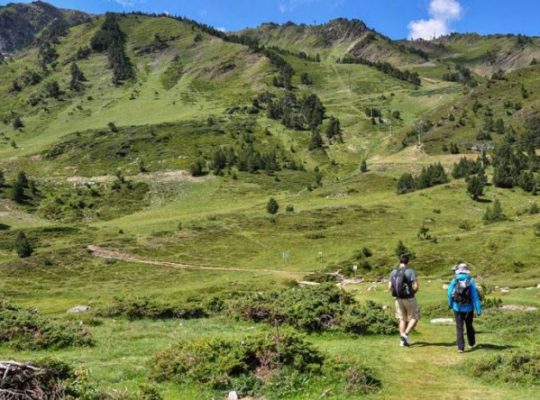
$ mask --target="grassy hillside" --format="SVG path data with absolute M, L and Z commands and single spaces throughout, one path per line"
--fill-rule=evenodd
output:
M 321 26 L 267 24 L 243 33 L 256 38 L 264 48 L 184 19 L 134 14 L 113 17 L 99 16 L 57 38 L 57 44 L 28 47 L 0 64 L 0 252 L 0 359 L 37 362 L 49 356 L 74 368 L 63 383 L 91 399 L 204 399 L 225 398 L 230 389 L 254 398 L 402 399 L 404 390 L 416 399 L 534 399 L 538 390 L 539 306 L 537 254 L 540 233 L 538 153 L 539 68 L 523 61 L 533 52 L 500 67 L 505 71 L 488 77 L 476 56 L 510 38 L 480 38 L 489 45 L 481 50 L 452 36 L 420 48 L 432 58 L 428 66 L 420 54 L 376 35 L 359 21 L 336 20 Z M 455 352 L 454 327 L 430 324 L 430 318 L 449 317 L 443 285 L 451 279 L 450 267 L 461 260 L 469 263 L 484 296 L 485 314 L 478 321 L 479 347 L 462 355 Z M 414 256 L 412 263 L 420 278 L 422 318 L 409 349 L 400 349 L 386 279 L 404 245 Z M 421 75 L 420 86 L 376 65 L 336 63 L 345 54 L 412 67 Z M 91 49 L 93 39 L 110 21 L 124 48 Z M 456 65 L 473 69 L 474 86 L 464 80 L 450 82 L 441 78 Z M 133 77 L 112 82 L 124 55 L 128 58 Z M 473 178 L 487 184 L 476 198 L 469 191 Z M 336 290 L 335 271 L 351 279 Z M 65 313 L 77 304 L 90 306 L 81 314 Z M 74 61 L 85 77 L 74 84 Z M 471 171 L 456 173 L 456 163 L 466 164 Z M 499 203 L 503 213 L 492 213 Z
M 271 23 L 263 24 L 257 28 L 242 30 L 240 34 L 255 39 L 262 45 L 275 46 L 294 52 L 304 52 L 311 56 L 319 55 L 323 59 L 336 60 L 349 53 L 356 56 L 365 58 L 371 61 L 385 61 L 402 65 L 422 63 L 422 57 L 398 45 L 388 38 L 369 28 L 362 21 L 339 18 L 320 25 L 311 25 L 288 23 L 281 25 Z

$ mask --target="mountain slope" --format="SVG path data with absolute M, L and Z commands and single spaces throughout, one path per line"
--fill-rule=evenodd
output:
M 79 11 L 59 9 L 47 3 L 38 1 L 27 4 L 9 4 L 5 6 L 0 6 L 0 55 L 5 55 L 21 49 L 33 42 L 37 35 L 45 29 L 55 27 L 69 27 L 87 21 L 90 15 Z
M 375 62 L 386 61 L 398 64 L 415 64 L 425 61 L 418 55 L 398 45 L 388 38 L 367 27 L 362 21 L 354 19 L 350 20 L 343 18 L 339 18 L 320 25 L 311 25 L 288 23 L 282 25 L 271 23 L 263 24 L 256 28 L 243 30 L 239 34 L 255 39 L 262 45 L 275 46 L 297 52 L 305 52 L 312 56 L 318 54 L 324 59 L 336 60 L 348 54 L 364 58 Z

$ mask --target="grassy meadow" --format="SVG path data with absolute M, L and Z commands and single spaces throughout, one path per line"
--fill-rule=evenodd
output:
M 511 132 L 519 140 L 526 130 L 525 121 L 539 111 L 540 67 L 530 66 L 508 73 L 502 81 L 479 75 L 477 88 L 441 79 L 447 63 L 471 63 L 499 42 L 490 37 L 461 57 L 455 54 L 423 74 L 416 56 L 398 53 L 423 76 L 419 88 L 368 66 L 334 62 L 357 42 L 345 40 L 324 51 L 320 63 L 290 53 L 305 44 L 317 50 L 319 38 L 291 29 L 279 40 L 264 35 L 270 44 L 290 50 L 282 57 L 295 71 L 292 81 L 296 115 L 301 115 L 302 99 L 315 92 L 325 108 L 325 117 L 319 127 L 324 145 L 313 149 L 310 128 L 292 129 L 253 101 L 263 93 L 278 102 L 290 92 L 271 83 L 279 70 L 262 54 L 242 44 L 223 40 L 197 25 L 162 16 L 125 15 L 118 19 L 126 38 L 125 50 L 137 78 L 114 86 L 106 54 L 94 52 L 77 62 L 86 77 L 83 92 L 69 90 L 70 65 L 79 48 L 87 46 L 103 23 L 103 15 L 73 28 L 54 45 L 59 57 L 39 82 L 14 92 L 9 86 L 25 72 L 36 69 L 37 48 L 22 50 L 0 65 L 0 168 L 5 179 L 0 188 L 0 299 L 56 323 L 79 327 L 91 336 L 93 345 L 36 348 L 14 345 L 0 319 L 0 359 L 35 362 L 49 357 L 67 363 L 92 386 L 109 394 L 88 399 L 151 399 L 140 386 L 149 385 L 166 400 L 225 399 L 228 390 L 212 388 L 192 377 L 184 381 L 156 378 L 157 355 L 174 345 L 195 341 L 229 340 L 294 331 L 328 359 L 361 365 L 381 383 L 377 386 L 349 375 L 344 386 L 339 374 L 303 375 L 277 382 L 275 392 L 259 398 L 316 399 L 538 399 L 539 311 L 519 311 L 519 307 L 540 307 L 538 255 L 540 246 L 540 199 L 517 186 L 511 189 L 494 186 L 494 166 L 486 167 L 488 184 L 478 202 L 467 195 L 467 181 L 450 177 L 454 165 L 463 157 L 474 161 L 480 154 L 471 147 L 488 142 L 477 138 L 488 112 L 504 120 L 508 135 L 493 133 L 489 145 L 499 145 Z M 395 252 L 400 240 L 415 255 L 411 263 L 420 278 L 421 321 L 412 336 L 412 348 L 400 348 L 398 334 L 354 334 L 337 328 L 306 332 L 293 327 L 250 320 L 239 316 L 235 301 L 277 290 L 286 291 L 315 276 L 338 271 L 363 281 L 341 287 L 359 308 L 376 301 L 383 317 L 393 316 L 393 302 L 385 281 L 397 261 Z M 431 318 L 450 317 L 443 287 L 452 277 L 451 265 L 465 260 L 484 291 L 486 307 L 501 299 L 503 307 L 489 307 L 477 321 L 479 347 L 462 355 L 456 351 L 454 326 L 431 325 Z M 215 297 L 225 302 L 223 308 L 194 318 L 133 318 L 103 313 L 119 299 L 149 298 L 155 301 L 206 306 Z M 446 183 L 400 195 L 395 188 L 402 173 L 420 174 L 423 168 L 439 162 L 450 178 Z M 263 158 L 273 154 L 280 168 L 251 170 L 233 163 L 216 172 L 216 150 L 257 151 Z M 65 92 L 58 98 L 44 97 L 34 106 L 30 97 L 43 95 L 46 83 L 55 80 Z M 333 142 L 325 135 L 332 115 L 340 120 L 342 141 Z M 15 242 L 23 231 L 34 251 L 30 257 L 18 257 Z M 499 200 L 506 218 L 487 224 L 483 215 Z M 29 180 L 18 202 L 12 194 L 21 170 Z M 532 355 L 513 369 L 502 361 L 515 355 Z M 118 256 L 102 258 L 88 250 L 95 245 Z M 157 33 L 167 44 L 160 51 L 151 50 Z M 75 315 L 66 311 L 78 305 L 89 305 L 89 311 Z M 280 205 L 275 215 L 266 211 L 270 197 Z M 432 123 L 417 145 L 418 125 Z M 457 42 L 451 48 L 464 54 L 470 48 Z M 366 108 L 380 109 L 381 117 L 372 119 Z M 193 174 L 193 164 L 202 161 L 203 173 Z M 403 51 L 379 38 L 391 52 Z M 24 127 L 14 127 L 15 116 L 21 117 Z M 500 364 L 500 375 L 485 369 Z M 457 143 L 458 153 L 443 149 Z M 273 380 L 259 371 L 263 384 Z M 301 80 L 308 73 L 311 85 Z

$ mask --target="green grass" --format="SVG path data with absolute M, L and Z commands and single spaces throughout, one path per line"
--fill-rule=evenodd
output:
M 26 103 L 30 95 L 43 92 L 44 81 L 17 94 L 7 93 L 12 80 L 37 61 L 35 48 L 20 52 L 8 63 L 0 64 L 1 83 L 0 126 L 0 164 L 8 182 L 0 188 L 0 222 L 9 228 L 0 232 L 0 296 L 24 307 L 35 307 L 46 316 L 88 321 L 88 317 L 67 316 L 65 311 L 76 305 L 107 306 L 115 297 L 144 296 L 169 301 L 192 298 L 201 300 L 209 294 L 227 295 L 280 288 L 314 271 L 334 270 L 354 261 L 355 254 L 365 246 L 373 252 L 369 268 L 358 271 L 366 283 L 346 288 L 359 300 L 374 300 L 392 308 L 385 284 L 375 285 L 396 265 L 394 250 L 400 239 L 417 254 L 413 264 L 421 279 L 420 305 L 426 310 L 446 301 L 442 285 L 451 278 L 449 267 L 462 259 L 471 264 L 476 279 L 489 287 L 511 287 L 510 293 L 492 292 L 506 304 L 540 305 L 537 259 L 538 236 L 533 233 L 540 217 L 522 211 L 540 200 L 518 189 L 505 190 L 487 186 L 483 203 L 469 199 L 463 179 L 398 197 L 395 192 L 397 178 L 404 172 L 418 173 L 424 166 L 440 161 L 448 172 L 461 156 L 442 152 L 442 144 L 458 143 L 465 156 L 475 157 L 470 150 L 488 106 L 520 135 L 525 118 L 539 108 L 538 67 L 528 67 L 508 74 L 508 80 L 466 91 L 460 84 L 438 81 L 448 60 L 417 69 L 424 78 L 420 89 L 365 66 L 336 64 L 332 60 L 353 44 L 342 42 L 322 53 L 322 63 L 307 62 L 294 56 L 284 56 L 296 71 L 293 81 L 297 98 L 315 92 L 325 104 L 327 116 L 340 118 L 344 142 L 309 152 L 309 130 L 293 131 L 265 115 L 242 112 L 264 90 L 283 97 L 283 90 L 270 86 L 275 70 L 265 58 L 241 45 L 228 43 L 202 32 L 202 41 L 194 41 L 199 29 L 171 19 L 130 15 L 121 19 L 122 29 L 128 34 L 127 51 L 135 66 L 138 80 L 115 88 L 104 55 L 94 54 L 78 63 L 88 79 L 84 93 L 66 92 L 61 101 L 49 99 L 35 108 Z M 538 334 L 532 340 L 516 337 L 508 349 L 498 327 L 480 324 L 480 344 L 491 345 L 463 355 L 455 352 L 453 327 L 433 326 L 424 317 L 412 339 L 425 344 L 401 350 L 396 337 L 352 337 L 340 333 L 307 336 L 324 353 L 354 357 L 372 367 L 384 388 L 369 399 L 401 399 L 405 390 L 416 399 L 442 398 L 534 399 L 536 389 L 488 382 L 470 376 L 465 364 L 496 354 L 531 350 L 538 345 Z M 96 340 L 96 347 L 48 352 L 17 352 L 0 345 L 0 358 L 31 360 L 51 356 L 90 370 L 90 377 L 97 387 L 136 390 L 139 384 L 151 380 L 147 367 L 153 354 L 180 340 L 217 337 L 236 338 L 269 330 L 263 326 L 220 317 L 200 320 L 138 321 L 104 319 L 101 325 L 89 327 Z M 195 160 L 204 156 L 210 164 L 216 146 L 245 147 L 245 133 L 250 132 L 257 149 L 279 149 L 280 157 L 297 160 L 306 170 L 251 173 L 225 170 L 223 176 L 191 177 L 187 171 Z M 58 46 L 59 63 L 44 80 L 57 79 L 64 90 L 69 80 L 69 59 L 79 47 L 87 45 L 101 20 L 74 27 Z M 228 271 L 185 269 L 95 258 L 85 248 L 97 245 L 148 260 L 232 268 Z M 43 196 L 20 206 L 9 200 L 12 182 L 21 169 L 34 181 Z M 165 399 L 215 398 L 217 393 L 203 392 L 196 386 L 158 385 Z M 402 141 L 420 119 L 429 119 L 435 126 L 423 136 L 424 148 L 404 147 Z M 499 199 L 509 220 L 486 226 L 481 218 L 493 199 Z M 317 48 L 316 36 L 298 35 L 296 29 L 287 31 L 277 44 L 292 50 L 298 42 Z M 18 230 L 24 230 L 36 250 L 32 257 L 19 260 L 13 247 Z M 472 62 L 498 42 L 490 39 L 469 49 L 463 44 L 453 45 Z M 164 52 L 139 54 L 158 32 L 169 41 Z M 137 188 L 110 193 L 118 169 Z M 364 112 L 367 107 L 381 108 L 384 122 L 373 124 Z M 457 128 L 447 118 L 450 111 L 459 116 L 468 109 L 466 126 Z M 319 398 L 325 387 L 314 386 L 292 398 Z M 103 190 L 98 200 L 93 200 L 85 183 L 94 179 Z M 277 216 L 268 216 L 265 206 L 271 196 L 281 205 Z M 17 132 L 11 127 L 11 110 L 22 116 L 25 127 Z M 504 100 L 522 102 L 523 109 L 506 115 Z M 417 233 L 426 226 L 438 243 L 419 239 Z M 63 213 L 56 219 L 43 211 L 50 202 Z M 484 106 L 475 117 L 470 108 L 477 97 Z M 314 84 L 302 86 L 299 76 L 307 71 Z M 530 98 L 521 99 L 521 84 L 530 89 Z M 361 174 L 357 167 L 366 158 L 369 171 Z M 315 166 L 324 175 L 320 186 L 316 184 Z M 79 199 L 94 205 L 79 211 Z M 332 393 L 330 398 L 345 399 L 343 393 Z M 234 114 L 225 111 L 233 106 L 242 107 Z M 111 121 L 119 128 L 116 132 L 106 127 Z M 391 111 L 400 111 L 400 118 L 391 118 Z M 141 161 L 148 171 L 140 172 Z

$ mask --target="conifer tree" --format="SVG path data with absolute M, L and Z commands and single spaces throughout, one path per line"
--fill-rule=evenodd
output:
M 483 179 L 477 176 L 473 176 L 469 179 L 468 183 L 467 190 L 469 194 L 473 199 L 477 201 L 479 197 L 483 195 L 484 188 L 484 184 Z
M 71 90 L 78 91 L 82 90 L 83 88 L 82 82 L 87 80 L 86 79 L 83 73 L 75 62 L 74 61 L 71 65 L 70 70 L 71 74 L 70 87 Z
M 278 212 L 279 208 L 279 204 L 278 203 L 274 198 L 270 198 L 266 206 L 266 209 L 269 214 L 274 215 Z
M 20 258 L 24 258 L 29 257 L 33 253 L 33 249 L 29 241 L 24 233 L 25 232 L 20 231 L 17 236 L 15 244 L 16 249 L 17 253 Z
M 323 147 L 323 141 L 321 137 L 319 132 L 317 130 L 313 130 L 311 134 L 311 138 L 309 146 L 309 150 L 311 151 Z

